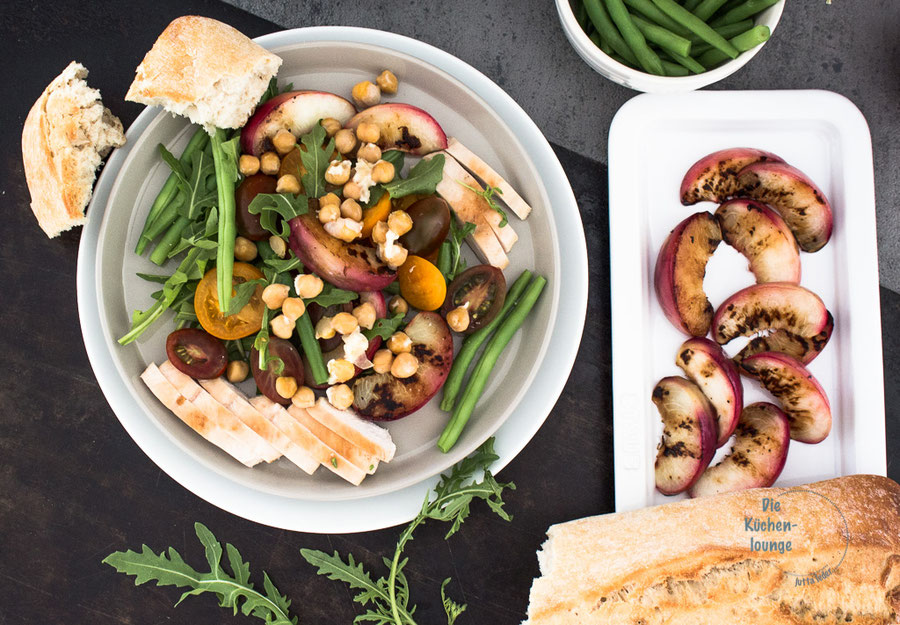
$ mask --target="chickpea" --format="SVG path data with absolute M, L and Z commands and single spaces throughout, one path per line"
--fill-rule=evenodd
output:
M 386 237 L 389 229 L 387 221 L 378 221 L 373 228 L 371 236 L 373 242 L 377 244 L 382 244 L 386 243 Z
M 359 323 L 355 316 L 350 313 L 344 312 L 340 312 L 333 317 L 331 323 L 334 330 L 343 335 L 347 335 L 352 333 L 359 327 Z
M 402 236 L 412 230 L 413 222 L 409 214 L 403 210 L 397 210 L 390 213 L 387 222 L 388 228 L 398 236 Z
M 376 83 L 383 93 L 391 95 L 396 94 L 398 90 L 399 82 L 395 74 L 389 70 L 383 70 L 376 79 Z
M 229 382 L 236 383 L 242 382 L 249 376 L 249 365 L 244 360 L 235 360 L 228 363 L 226 371 L 226 377 Z
M 360 200 L 362 194 L 362 190 L 361 186 L 357 183 L 351 180 L 344 185 L 342 193 L 344 197 L 356 200 Z
M 282 314 L 295 323 L 305 312 L 306 308 L 302 299 L 298 297 L 288 297 L 283 302 L 281 307 L 282 309 Z
M 412 346 L 412 341 L 408 335 L 402 331 L 398 331 L 389 337 L 386 346 L 393 354 L 410 353 Z
M 340 384 L 327 388 L 326 393 L 327 399 L 332 406 L 339 410 L 346 410 L 352 406 L 354 399 L 353 391 L 347 384 Z
M 350 178 L 351 162 L 348 160 L 333 160 L 330 163 L 325 173 L 325 179 L 327 183 L 335 185 L 344 185 Z
M 388 309 L 392 315 L 402 314 L 404 315 L 408 313 L 409 309 L 408 303 L 406 301 L 401 295 L 395 295 L 390 300 L 388 304 Z
M 354 86 L 351 93 L 352 97 L 359 108 L 367 108 L 375 105 L 379 103 L 381 98 L 381 91 L 379 87 L 370 81 L 361 81 Z
M 296 145 L 296 138 L 288 129 L 280 129 L 272 139 L 272 144 L 279 155 L 284 155 L 293 150 Z
M 324 288 L 324 284 L 321 278 L 313 274 L 300 274 L 295 278 L 294 287 L 299 297 L 306 299 L 318 296 Z
M 300 184 L 297 178 L 291 174 L 286 174 L 279 178 L 276 185 L 276 193 L 288 193 L 294 195 L 300 194 L 301 189 Z
M 460 333 L 464 332 L 470 326 L 470 316 L 467 308 L 461 306 L 452 310 L 447 314 L 446 319 L 449 326 L 453 331 Z
M 375 372 L 381 374 L 389 372 L 394 359 L 393 353 L 387 349 L 379 349 L 374 355 L 372 360 L 373 364 L 373 368 Z
M 333 327 L 332 318 L 325 316 L 320 319 L 315 328 L 315 335 L 316 339 L 329 339 L 335 337 L 335 328 Z
M 332 359 L 327 364 L 327 369 L 329 373 L 329 383 L 342 383 L 352 379 L 355 375 L 355 367 L 352 363 L 345 359 Z
M 234 256 L 236 260 L 247 262 L 254 260 L 257 256 L 258 252 L 256 245 L 254 242 L 242 236 L 238 236 L 235 238 L 234 251 Z
M 390 162 L 382 160 L 375 164 L 372 170 L 372 179 L 377 183 L 387 183 L 393 180 L 395 176 L 395 166 Z
M 245 176 L 252 176 L 259 172 L 260 168 L 260 159 L 257 157 L 252 155 L 244 154 L 239 158 L 239 169 L 241 174 Z
M 377 144 L 380 138 L 380 128 L 377 124 L 364 122 L 361 122 L 356 129 L 356 137 L 361 141 L 367 143 L 372 143 Z
M 325 118 L 320 121 L 322 126 L 326 131 L 326 132 L 329 137 L 333 137 L 338 131 L 342 129 L 342 125 L 340 121 L 334 118 Z
M 387 265 L 393 269 L 397 269 L 406 262 L 408 255 L 408 250 L 400 244 L 393 244 L 389 251 L 387 246 L 379 243 L 376 249 L 378 257 L 382 259 Z
M 365 143 L 357 150 L 357 158 L 364 160 L 370 163 L 376 163 L 382 158 L 382 151 L 375 143 Z
M 340 207 L 336 204 L 327 204 L 323 206 L 320 202 L 320 207 L 318 213 L 318 218 L 320 223 L 327 224 L 335 221 L 340 218 Z
M 280 258 L 285 258 L 287 251 L 287 245 L 284 239 L 276 235 L 272 235 L 269 239 L 269 244 L 275 254 Z
M 262 292 L 261 298 L 269 310 L 274 310 L 281 308 L 285 300 L 289 294 L 289 287 L 286 285 L 275 283 L 266 286 Z
M 275 389 L 278 395 L 286 399 L 290 399 L 298 391 L 298 385 L 296 379 L 291 376 L 279 376 L 275 382 Z
M 360 327 L 367 329 L 372 329 L 376 320 L 377 315 L 374 305 L 368 301 L 352 309 L 352 314 L 357 320 Z
M 362 229 L 362 223 L 352 219 L 342 217 L 334 221 L 325 224 L 324 229 L 332 236 L 346 242 L 351 242 L 360 236 Z
M 267 175 L 278 175 L 280 168 L 280 159 L 276 153 L 270 151 L 262 154 L 260 158 L 260 170 Z
M 410 353 L 401 353 L 396 356 L 391 366 L 391 374 L 396 378 L 402 379 L 410 377 L 417 372 L 419 364 L 417 358 Z
M 335 148 L 342 154 L 347 154 L 353 151 L 357 143 L 356 137 L 353 131 L 349 129 L 340 129 L 335 135 Z
M 285 339 L 289 339 L 293 333 L 295 325 L 294 322 L 283 314 L 281 314 L 271 320 L 270 325 L 272 333 L 279 338 Z
M 320 209 L 324 206 L 330 205 L 339 206 L 341 202 L 337 194 L 330 192 L 317 199 Z
M 343 217 L 357 221 L 362 221 L 362 208 L 356 200 L 349 198 L 344 200 L 340 207 L 342 217 Z
M 314 392 L 310 387 L 304 386 L 300 386 L 291 398 L 292 403 L 300 408 L 307 408 L 311 407 L 315 404 L 316 400 Z

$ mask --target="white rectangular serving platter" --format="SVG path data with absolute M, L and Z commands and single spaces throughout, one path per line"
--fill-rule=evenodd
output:
M 791 441 L 787 463 L 776 485 L 789 486 L 856 473 L 886 474 L 885 423 L 875 206 L 871 138 L 864 116 L 848 99 L 828 91 L 739 91 L 637 96 L 622 107 L 613 120 L 609 136 L 609 217 L 611 268 L 615 477 L 616 511 L 631 510 L 685 498 L 661 495 L 655 488 L 654 461 L 663 426 L 650 395 L 659 378 L 683 373 L 674 363 L 677 349 L 687 337 L 665 319 L 652 284 L 657 253 L 670 230 L 693 212 L 716 209 L 716 204 L 705 202 L 687 208 L 679 202 L 679 185 L 688 168 L 707 153 L 731 147 L 754 147 L 775 153 L 810 176 L 831 201 L 834 217 L 834 235 L 828 245 L 815 254 L 801 253 L 802 285 L 819 294 L 835 318 L 834 334 L 823 352 L 808 367 L 827 392 L 834 415 L 830 436 L 816 446 Z M 735 291 L 755 283 L 744 258 L 723 242 L 707 266 L 704 288 L 714 308 Z M 756 382 L 743 378 L 746 404 L 772 399 Z M 731 356 L 744 344 L 735 340 L 724 348 Z M 728 444 L 717 452 L 714 464 L 728 451 Z

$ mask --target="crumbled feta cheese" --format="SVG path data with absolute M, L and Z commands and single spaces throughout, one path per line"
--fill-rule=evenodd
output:
M 338 177 L 349 176 L 351 166 L 351 162 L 348 160 L 332 160 L 330 163 L 328 168 L 325 173 L 330 176 Z
M 330 359 L 326 365 L 327 370 L 329 374 L 328 383 L 329 385 L 333 385 L 338 383 L 338 379 L 335 374 L 335 367 L 336 359 Z
M 370 189 L 376 184 L 372 177 L 372 172 L 374 165 L 362 159 L 357 160 L 353 180 L 359 186 L 361 190 L 359 201 L 363 204 L 367 203 L 370 198 Z
M 349 218 L 342 217 L 334 221 L 323 224 L 325 231 L 332 236 L 346 242 L 351 242 L 360 236 L 363 225 L 362 223 Z
M 344 358 L 361 369 L 366 369 L 370 368 L 374 365 L 368 358 L 366 354 L 369 342 L 357 326 L 353 333 L 343 335 L 342 339 L 344 344 Z
M 395 246 L 397 241 L 399 237 L 395 232 L 391 230 L 387 230 L 385 235 L 384 250 L 384 254 L 386 258 L 392 257 L 396 252 Z

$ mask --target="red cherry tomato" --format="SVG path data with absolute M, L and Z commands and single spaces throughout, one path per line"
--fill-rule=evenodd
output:
M 460 306 L 466 307 L 470 317 L 470 323 L 465 333 L 469 334 L 489 323 L 499 312 L 503 306 L 506 294 L 506 282 L 502 271 L 490 265 L 476 265 L 466 270 L 455 278 L 448 288 L 447 295 L 442 308 L 443 316 Z
M 267 354 L 270 359 L 279 358 L 283 364 L 283 369 L 280 374 L 275 374 L 277 362 L 270 360 L 265 370 L 259 369 L 259 352 L 254 348 L 250 351 L 250 362 L 254 379 L 258 388 L 267 398 L 276 403 L 288 406 L 291 402 L 290 398 L 285 398 L 278 394 L 275 385 L 278 377 L 292 377 L 296 380 L 298 387 L 304 385 L 304 368 L 300 354 L 296 348 L 290 341 L 276 337 L 270 337 L 268 343 Z
M 219 377 L 224 373 L 228 362 L 226 349 L 221 340 L 200 329 L 192 328 L 184 328 L 170 333 L 166 341 L 166 350 L 169 361 L 179 370 L 189 376 L 196 379 L 211 379 Z
M 239 184 L 235 191 L 236 209 L 236 227 L 240 235 L 254 241 L 259 241 L 269 238 L 270 233 L 260 225 L 260 216 L 249 213 L 249 206 L 252 200 L 260 193 L 270 194 L 276 192 L 277 182 L 275 178 L 259 173 L 247 177 Z

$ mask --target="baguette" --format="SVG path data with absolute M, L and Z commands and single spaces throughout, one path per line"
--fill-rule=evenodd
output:
M 99 90 L 89 88 L 85 80 L 89 70 L 73 60 L 46 88 L 30 110 L 23 127 L 22 140 L 23 165 L 31 200 L 31 208 L 40 226 L 51 239 L 62 232 L 85 223 L 85 210 L 90 200 L 97 169 L 112 147 L 121 147 L 126 141 L 121 122 L 101 102 Z
M 682 624 L 745 623 L 759 625 L 820 623 L 897 623 L 900 606 L 900 486 L 885 477 L 858 475 L 829 480 L 794 489 L 776 488 L 755 489 L 663 505 L 636 511 L 588 518 L 553 526 L 538 556 L 542 575 L 532 585 L 526 625 L 593 624 Z M 797 524 L 786 531 L 747 532 L 746 521 L 765 518 Z M 765 539 L 790 540 L 790 549 L 778 551 L 751 549 L 751 535 Z M 781 502 L 786 508 L 782 512 L 762 511 L 762 502 L 767 499 Z
M 238 128 L 244 126 L 283 60 L 266 50 L 232 27 L 213 19 L 190 15 L 177 18 L 167 26 L 136 70 L 136 75 L 125 100 L 151 105 L 158 105 L 175 114 L 187 116 L 192 122 L 203 125 L 210 134 L 217 128 Z

